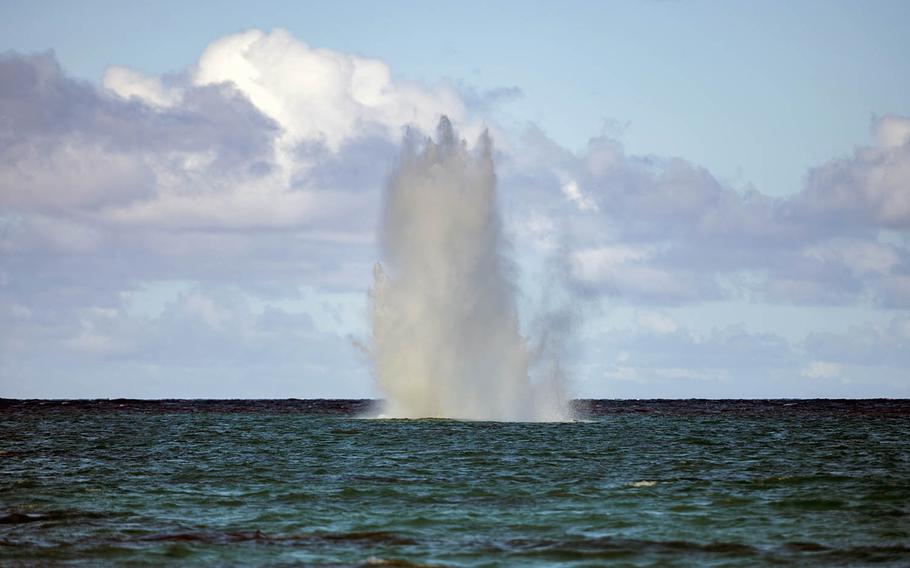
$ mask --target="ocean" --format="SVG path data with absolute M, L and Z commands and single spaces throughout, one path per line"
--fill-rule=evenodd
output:
M 330 400 L 222 401 L 178 400 L 0 401 L 0 565 L 50 565 L 491 566 L 910 566 L 910 400 L 575 401 L 579 420 L 565 423 L 515 423 L 364 419 L 374 402 Z

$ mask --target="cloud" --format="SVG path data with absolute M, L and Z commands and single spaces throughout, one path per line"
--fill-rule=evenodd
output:
M 656 396 L 675 398 L 857 397 L 880 396 L 904 397 L 910 394 L 910 381 L 906 375 L 910 319 L 898 316 L 884 325 L 860 326 L 842 333 L 810 334 L 802 341 L 790 341 L 774 333 L 755 333 L 738 324 L 699 333 L 654 312 L 640 312 L 631 325 L 596 331 L 585 338 L 584 351 L 590 354 L 587 365 L 579 366 L 578 396 L 648 398 Z
M 805 369 L 802 373 L 803 376 L 813 379 L 831 379 L 839 376 L 841 372 L 841 366 L 835 363 L 824 361 L 812 361 Z
M 844 238 L 833 238 L 805 248 L 803 254 L 808 258 L 821 261 L 831 261 L 841 264 L 853 273 L 859 276 L 869 274 L 889 274 L 900 261 L 900 254 L 895 246 L 874 241 Z
M 824 332 L 816 332 L 809 335 L 804 342 L 804 348 L 813 358 L 830 362 L 841 366 L 886 367 L 905 369 L 910 365 L 910 316 L 898 314 L 885 323 L 858 325 L 845 332 L 840 333 Z
M 677 158 L 628 155 L 620 142 L 605 135 L 592 138 L 583 153 L 568 153 L 536 128 L 529 128 L 512 149 L 517 155 L 505 159 L 503 178 L 507 202 L 513 203 L 519 231 L 534 219 L 547 218 L 553 226 L 569 235 L 574 261 L 573 275 L 584 290 L 622 298 L 625 302 L 682 303 L 746 297 L 754 300 L 807 305 L 864 303 L 888 307 L 910 306 L 902 285 L 910 273 L 910 253 L 905 240 L 888 233 L 903 230 L 903 200 L 910 195 L 910 177 L 906 176 L 910 146 L 904 133 L 910 120 L 890 115 L 873 123 L 876 146 L 858 148 L 852 159 L 834 160 L 812 170 L 801 193 L 785 198 L 770 197 L 750 187 L 735 188 L 717 179 L 707 170 Z M 616 251 L 637 251 L 637 255 L 616 257 Z
M 907 274 L 908 270 L 905 263 L 903 274 L 890 275 L 879 280 L 876 284 L 876 291 L 877 303 L 880 307 L 892 309 L 907 309 L 910 305 L 910 274 Z
M 457 89 L 461 99 L 466 107 L 473 112 L 486 113 L 493 111 L 506 104 L 521 98 L 525 95 L 518 86 L 500 87 L 484 90 L 479 90 L 469 85 L 463 84 L 458 84 Z
M 637 317 L 637 322 L 641 328 L 659 334 L 673 333 L 679 330 L 679 325 L 671 318 L 663 314 L 655 312 L 640 312 Z
M 886 115 L 875 120 L 873 124 L 873 132 L 878 146 L 882 148 L 899 148 L 910 143 L 910 118 L 894 115 Z
M 442 112 L 464 122 L 470 112 L 454 86 L 430 86 L 394 79 L 385 62 L 308 46 L 281 30 L 270 33 L 252 30 L 213 41 L 196 64 L 172 75 L 152 76 L 121 66 L 108 67 L 100 87 L 67 76 L 52 53 L 0 55 L 0 325 L 7 330 L 0 339 L 4 394 L 50 392 L 50 386 L 29 385 L 30 378 L 59 386 L 72 382 L 59 369 L 81 369 L 115 393 L 169 395 L 187 391 L 163 372 L 200 377 L 196 388 L 211 394 L 243 393 L 243 384 L 219 385 L 209 367 L 239 380 L 257 366 L 284 377 L 304 375 L 288 392 L 331 395 L 313 383 L 321 376 L 348 376 L 347 394 L 365 397 L 363 366 L 348 352 L 349 340 L 311 328 L 313 323 L 282 312 L 252 310 L 248 302 L 297 297 L 302 285 L 327 293 L 365 290 L 374 259 L 374 227 L 380 208 L 379 190 L 395 161 L 403 130 L 434 126 Z M 176 297 L 156 319 L 137 318 L 126 312 L 125 299 L 138 289 L 170 281 L 195 283 L 202 292 Z M 122 384 L 99 368 L 118 368 L 123 376 L 152 377 L 156 385 Z M 58 393 L 105 393 L 85 386 L 82 391 L 64 388 Z M 461 128 L 469 133 L 480 128 L 479 121 Z M 322 354 L 305 361 L 299 352 Z M 227 295 L 216 290 L 239 290 Z
M 645 312 L 639 314 L 632 328 L 617 329 L 587 337 L 585 350 L 596 354 L 588 367 L 580 370 L 581 380 L 579 387 L 584 396 L 650 397 L 657 391 L 662 396 L 677 398 L 706 397 L 748 397 L 780 387 L 780 382 L 789 375 L 799 376 L 799 357 L 791 345 L 784 339 L 773 334 L 752 333 L 740 326 L 725 327 L 703 334 L 697 334 L 662 315 Z
M 878 227 L 899 230 L 910 230 L 910 118 L 890 115 L 875 119 L 872 127 L 876 145 L 858 148 L 851 157 L 832 161 L 810 171 L 804 191 L 795 201 L 805 216 L 818 218 L 839 226 Z
M 325 49 L 313 49 L 284 30 L 279 29 L 269 33 L 252 30 L 224 37 L 210 44 L 202 54 L 192 74 L 194 85 L 232 84 L 248 97 L 259 110 L 282 126 L 291 141 L 322 140 L 331 150 L 337 150 L 344 140 L 358 136 L 368 129 L 396 138 L 400 136 L 402 127 L 411 124 L 430 133 L 441 113 L 460 123 L 465 117 L 465 105 L 452 87 L 441 86 L 431 90 L 415 83 L 393 80 L 389 66 L 381 61 Z
M 132 374 L 169 385 L 166 373 L 185 365 L 214 386 L 218 378 L 199 369 L 208 355 L 233 361 L 237 370 L 219 369 L 234 381 L 254 374 L 245 359 L 267 368 L 271 357 L 313 366 L 292 355 L 293 341 L 321 346 L 345 366 L 349 357 L 336 338 L 313 332 L 300 314 L 262 311 L 260 302 L 296 297 L 302 285 L 327 293 L 364 291 L 375 256 L 374 226 L 382 206 L 378 192 L 393 167 L 405 125 L 419 135 L 445 113 L 472 139 L 486 120 L 494 133 L 503 218 L 522 260 L 569 252 L 565 268 L 577 288 L 589 297 L 603 295 L 642 309 L 637 337 L 607 336 L 617 347 L 603 355 L 615 375 L 682 385 L 708 381 L 735 389 L 738 375 L 764 393 L 761 373 L 780 381 L 813 371 L 813 361 L 839 366 L 838 386 L 872 368 L 902 389 L 897 373 L 910 364 L 902 323 L 858 328 L 849 334 L 811 334 L 803 344 L 791 345 L 775 337 L 729 329 L 714 336 L 695 336 L 653 305 L 679 305 L 727 299 L 807 305 L 836 304 L 900 310 L 910 306 L 910 118 L 887 114 L 872 121 L 873 143 L 809 170 L 803 190 L 791 197 L 773 197 L 749 187 L 733 187 L 704 168 L 680 158 L 630 154 L 617 139 L 602 133 L 576 154 L 533 125 L 515 132 L 500 128 L 488 114 L 522 94 L 514 87 L 478 92 L 463 86 L 421 84 L 398 79 L 383 61 L 310 46 L 283 31 L 250 30 L 213 41 L 194 64 L 172 75 L 147 75 L 120 65 L 107 68 L 100 88 L 68 76 L 52 54 L 0 55 L 0 327 L 2 377 L 55 375 L 51 361 L 102 375 L 98 361 L 115 362 L 120 377 Z M 125 297 L 146 285 L 174 281 L 191 283 L 196 291 L 173 297 L 168 308 L 150 321 L 125 313 Z M 291 381 L 289 366 L 278 373 Z
M 676 303 L 719 297 L 718 287 L 710 278 L 693 271 L 667 270 L 649 261 L 660 253 L 655 248 L 644 246 L 607 245 L 574 252 L 570 258 L 570 274 L 584 291 L 603 291 L 617 296 L 628 297 L 641 302 Z
M 42 314 L 0 310 L 0 321 L 7 325 L 13 316 L 18 334 L 0 338 L 0 350 L 15 357 L 4 357 L 0 366 L 2 395 L 18 397 L 146 397 L 157 398 L 190 397 L 366 397 L 373 395 L 370 377 L 350 340 L 335 333 L 317 329 L 309 314 L 268 305 L 254 309 L 244 293 L 230 287 L 194 287 L 179 294 L 152 317 L 130 314 L 125 303 L 111 308 L 81 308 L 66 315 L 42 322 Z
M 180 88 L 169 88 L 160 77 L 145 75 L 134 70 L 120 66 L 110 66 L 106 70 L 102 80 L 104 88 L 125 99 L 135 98 L 144 103 L 161 108 L 173 106 L 181 100 L 183 93 Z
M 577 208 L 581 211 L 589 211 L 596 212 L 599 208 L 597 204 L 587 196 L 583 195 L 579 189 L 577 183 L 573 181 L 569 181 L 564 184 L 561 187 L 562 192 L 567 199 L 576 205 Z
M 5 119 L 0 132 L 0 206 L 4 207 L 0 245 L 10 267 L 17 266 L 16 280 L 60 271 L 62 257 L 78 253 L 84 266 L 93 266 L 101 278 L 119 279 L 119 287 L 130 288 L 138 278 L 193 278 L 281 280 L 316 277 L 333 286 L 362 257 L 367 278 L 380 187 L 396 154 L 399 132 L 370 122 L 385 115 L 363 115 L 328 146 L 324 137 L 286 139 L 287 126 L 264 114 L 233 82 L 193 81 L 189 75 L 162 78 L 147 77 L 123 68 L 110 68 L 105 78 L 108 93 L 66 76 L 52 54 L 28 56 L 8 54 L 0 58 L 0 101 Z M 279 32 L 271 36 L 253 34 L 273 50 L 284 44 L 292 56 L 308 49 Z M 434 93 L 409 84 L 407 92 L 432 106 Z M 194 72 L 206 71 L 221 51 L 214 50 Z M 298 101 L 295 112 L 314 115 L 318 110 Z M 384 101 L 394 104 L 398 91 L 390 89 Z M 315 50 L 310 57 L 330 57 Z M 86 286 L 96 277 L 85 273 Z M 143 258 L 131 264 L 127 257 Z

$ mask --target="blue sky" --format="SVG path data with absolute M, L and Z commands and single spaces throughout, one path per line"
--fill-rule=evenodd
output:
M 469 138 L 485 123 L 498 139 L 503 213 L 529 288 L 535 269 L 564 238 L 586 317 L 572 353 L 580 396 L 907 396 L 910 291 L 906 205 L 910 199 L 904 134 L 910 110 L 910 76 L 907 2 L 652 2 L 607 3 L 236 3 L 0 2 L 0 50 L 6 50 L 2 117 L 4 166 L 2 307 L 6 320 L 0 363 L 1 396 L 373 396 L 368 364 L 350 343 L 366 334 L 366 300 L 379 191 L 394 160 L 402 116 L 418 116 L 421 129 L 439 112 L 449 112 Z M 286 85 L 277 74 L 261 92 L 219 63 L 232 55 L 228 47 L 203 62 L 213 43 L 251 28 L 269 34 L 280 27 L 289 39 L 259 41 L 263 61 L 283 60 L 287 76 L 311 48 L 380 61 L 388 71 L 395 96 L 381 108 L 308 94 L 306 85 Z M 234 80 L 242 100 L 212 86 Z M 177 120 L 202 120 L 207 129 L 174 127 Z M 42 69 L 52 80 L 29 84 L 30 70 Z M 212 196 L 212 204 L 185 200 L 186 194 Z M 51 109 L 46 122 L 22 119 Z M 52 59 L 28 58 L 51 49 Z

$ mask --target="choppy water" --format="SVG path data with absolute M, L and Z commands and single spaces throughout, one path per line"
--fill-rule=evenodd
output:
M 120 401 L 39 403 L 0 400 L 0 564 L 179 564 L 543 566 L 656 565 L 908 565 L 910 561 L 910 401 L 679 401 L 580 402 L 586 422 L 551 424 L 474 423 L 437 420 L 395 421 L 356 419 L 369 402 L 309 401 L 150 402 Z

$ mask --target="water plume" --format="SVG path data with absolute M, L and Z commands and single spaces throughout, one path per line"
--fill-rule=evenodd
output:
M 382 262 L 374 267 L 374 284 L 370 294 L 372 306 L 372 356 L 374 375 L 386 402 L 384 416 L 404 418 L 435 417 L 482 420 L 523 421 L 563 420 L 568 416 L 561 375 L 531 379 L 534 354 L 520 330 L 514 281 L 515 267 L 509 256 L 497 208 L 496 185 L 491 139 L 485 131 L 471 151 L 464 140 L 458 139 L 447 117 L 441 117 L 435 140 L 406 136 L 399 165 L 386 186 L 380 232 Z

